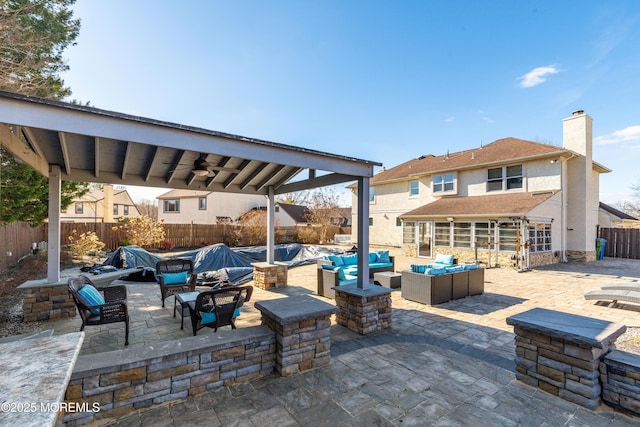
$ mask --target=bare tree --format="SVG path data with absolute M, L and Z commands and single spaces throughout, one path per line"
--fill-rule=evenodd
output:
M 617 202 L 613 204 L 614 207 L 627 214 L 635 217 L 640 219 L 640 182 L 639 182 L 630 186 L 633 192 L 632 196 L 633 200 L 626 200 Z
M 138 210 L 142 216 L 147 216 L 157 222 L 158 216 L 158 207 L 156 201 L 144 198 L 135 203 Z
M 277 203 L 296 205 L 306 205 L 309 198 L 309 194 L 308 191 L 299 191 L 301 192 L 290 193 L 286 193 L 277 197 Z
M 320 244 L 326 242 L 327 238 L 327 231 L 332 224 L 332 220 L 339 216 L 339 194 L 325 189 L 321 189 L 313 192 L 309 197 L 307 219 L 312 225 L 318 228 Z

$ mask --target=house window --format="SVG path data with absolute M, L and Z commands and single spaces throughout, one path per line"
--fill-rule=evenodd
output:
M 470 248 L 471 246 L 472 225 L 471 222 L 455 222 L 453 228 L 454 232 L 453 237 L 453 247 L 460 248 Z
M 487 192 L 519 189 L 523 188 L 523 165 L 517 165 L 488 169 L 487 182 Z
M 402 223 L 403 229 L 403 244 L 416 244 L 416 226 L 415 222 L 411 221 L 405 221 Z
M 83 214 L 83 203 L 75 203 L 75 214 Z
M 455 174 L 450 174 L 438 175 L 433 177 L 433 192 L 436 193 L 455 192 Z
M 400 217 L 396 217 L 396 225 L 397 227 L 401 227 L 403 225 L 402 221 Z
M 434 245 L 437 246 L 442 246 L 451 247 L 451 227 L 449 222 L 436 222 L 434 228 L 435 228 Z
M 369 226 L 373 226 L 373 217 L 369 217 Z
M 410 196 L 418 196 L 419 194 L 419 181 L 415 180 L 417 181 L 411 181 L 410 184 Z
M 198 200 L 198 204 L 199 210 L 206 210 L 207 208 L 207 201 L 205 197 L 200 197 Z
M 115 204 L 113 206 L 113 215 L 118 215 L 118 206 L 119 205 Z
M 375 201 L 375 191 L 374 187 L 370 187 L 369 190 L 369 202 L 372 203 Z
M 232 222 L 231 218 L 227 216 L 217 216 L 216 218 L 216 222 L 219 224 L 231 224 Z
M 489 233 L 489 222 L 475 222 L 474 225 L 474 239 L 475 237 L 474 243 L 475 247 L 485 249 L 489 247 L 489 243 L 493 241 Z
M 280 210 L 280 206 L 275 206 L 275 211 L 277 214 Z
M 163 207 L 163 211 L 166 212 L 180 212 L 180 200 L 176 199 L 172 199 L 174 200 L 164 200 Z
M 547 252 L 551 251 L 551 223 L 529 223 L 529 249 L 531 253 L 538 252 Z
M 498 249 L 500 251 L 511 251 L 515 253 L 516 249 L 518 228 L 516 224 L 511 222 L 507 223 L 503 223 L 499 225 L 498 240 L 499 240 Z
M 124 215 L 127 216 L 129 215 L 129 207 L 128 205 L 124 205 L 123 207 Z

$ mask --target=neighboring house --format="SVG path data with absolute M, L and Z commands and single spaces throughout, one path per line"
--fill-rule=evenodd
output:
M 637 218 L 627 214 L 604 203 L 600 202 L 599 205 L 599 227 L 606 227 L 629 228 L 640 228 L 640 220 Z
M 254 195 L 207 191 L 181 190 L 172 190 L 157 197 L 159 201 L 158 212 L 158 218 L 168 224 L 192 223 L 201 224 L 213 224 L 234 223 L 243 213 L 252 209 L 266 206 L 266 198 L 261 195 Z
M 309 225 L 308 219 L 309 215 L 309 209 L 305 206 L 290 204 L 276 203 L 274 207 L 274 212 L 275 224 L 282 227 L 291 226 L 305 226 Z
M 351 208 L 336 208 L 335 216 L 331 218 L 331 225 L 342 227 L 350 227 L 352 223 L 352 213 Z
M 484 261 L 490 264 L 508 265 L 517 263 L 520 267 L 525 268 L 569 260 L 596 261 L 595 243 L 598 220 L 599 192 L 599 174 L 612 171 L 592 160 L 592 118 L 579 110 L 563 121 L 563 148 L 514 138 L 506 138 L 478 148 L 439 156 L 422 156 L 376 174 L 370 181 L 369 243 L 404 247 L 409 254 L 431 258 L 437 253 L 454 253 L 462 261 Z M 357 230 L 355 226 L 352 232 L 355 241 Z M 355 211 L 353 223 L 357 224 Z
M 75 200 L 68 206 L 66 210 L 61 212 L 61 221 L 72 222 L 116 222 L 121 219 L 142 216 L 128 193 L 125 189 L 116 189 L 111 185 L 103 185 L 102 188 L 95 187 L 83 196 Z

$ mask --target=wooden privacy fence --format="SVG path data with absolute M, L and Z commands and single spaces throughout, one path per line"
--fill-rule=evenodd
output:
M 244 246 L 256 244 L 265 244 L 266 238 L 266 231 L 257 233 L 242 226 L 225 224 L 164 224 L 166 240 L 177 248 L 191 248 L 211 245 L 218 243 L 224 243 L 230 246 Z M 0 225 L 0 271 L 3 271 L 31 252 L 32 244 L 47 241 L 48 237 L 48 224 L 34 227 L 22 222 L 14 222 L 6 225 Z M 73 223 L 64 221 L 61 225 L 61 245 L 68 245 L 70 236 L 74 234 L 79 237 L 82 233 L 94 232 L 105 245 L 105 251 L 115 250 L 126 237 L 123 230 L 119 228 L 122 223 L 82 222 Z M 308 230 L 308 227 L 277 227 L 276 232 L 276 243 L 293 243 L 297 242 L 314 244 L 319 242 L 299 241 L 299 231 Z M 333 240 L 335 234 L 351 234 L 351 227 L 341 227 L 333 226 L 328 229 L 327 238 Z M 265 241 L 256 242 L 256 234 Z M 156 248 L 161 248 L 160 243 Z
M 620 228 L 600 228 L 599 230 L 598 237 L 606 240 L 604 256 L 611 257 L 634 259 L 640 259 L 640 229 Z
M 44 226 L 31 227 L 29 224 L 22 222 L 15 222 L 5 225 L 0 225 L 0 271 L 4 270 L 18 261 L 22 257 L 30 253 L 32 249 L 32 243 L 37 243 L 47 240 L 47 234 Z

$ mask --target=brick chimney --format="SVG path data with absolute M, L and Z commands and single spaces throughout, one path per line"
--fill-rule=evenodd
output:
M 599 194 L 597 173 L 593 172 L 592 147 L 592 118 L 585 114 L 583 110 L 573 111 L 572 116 L 563 120 L 563 147 L 574 152 L 575 156 L 566 161 L 566 178 L 563 190 L 567 211 L 566 234 L 567 238 L 566 243 L 567 257 L 569 261 L 595 261 L 595 247 L 596 229 L 598 218 L 598 210 Z

